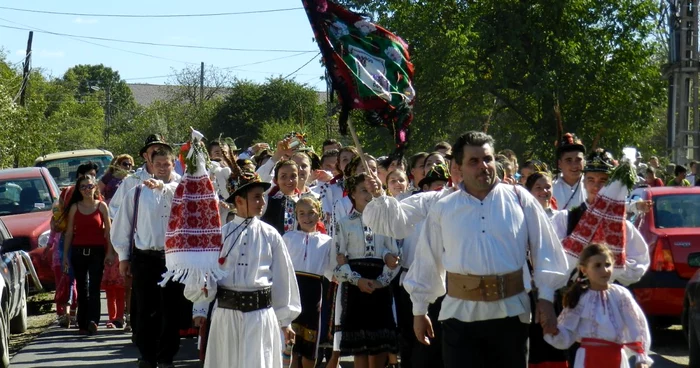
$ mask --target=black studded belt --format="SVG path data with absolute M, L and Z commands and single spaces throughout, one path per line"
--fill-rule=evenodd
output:
M 228 309 L 237 310 L 243 312 L 250 312 L 271 307 L 271 288 L 264 288 L 264 289 L 253 291 L 236 291 L 224 289 L 219 289 L 217 292 L 218 307 Z

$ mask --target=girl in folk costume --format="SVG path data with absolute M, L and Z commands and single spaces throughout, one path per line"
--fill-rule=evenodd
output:
M 320 199 L 320 195 L 312 191 L 308 186 L 311 180 L 312 172 L 312 162 L 310 157 L 307 153 L 303 152 L 296 152 L 291 158 L 297 165 L 299 174 L 298 179 L 298 183 L 297 188 L 299 191 L 301 197 L 305 197 L 309 196 L 316 199 Z
M 300 196 L 300 192 L 297 188 L 298 182 L 298 168 L 296 162 L 289 160 L 284 160 L 277 163 L 274 170 L 274 186 L 267 195 L 267 203 L 262 216 L 261 220 L 273 226 L 282 235 L 289 231 L 296 230 L 297 226 L 295 215 L 295 205 Z
M 553 208 L 552 197 L 553 199 L 552 188 L 552 177 L 550 173 L 545 171 L 539 171 L 529 175 L 524 185 L 528 190 L 537 200 L 540 203 L 550 219 L 559 211 Z
M 389 352 L 397 353 L 396 325 L 392 308 L 393 299 L 389 285 L 398 272 L 398 249 L 395 241 L 391 238 L 376 234 L 362 222 L 362 212 L 372 197 L 367 190 L 364 173 L 346 180 L 346 184 L 350 199 L 354 206 L 352 213 L 338 222 L 334 239 L 335 245 L 331 251 L 331 262 L 335 276 L 341 284 L 336 296 L 334 350 L 340 351 L 341 355 L 355 355 L 354 367 L 384 367 Z
M 322 204 L 322 208 L 324 212 L 323 220 L 324 224 L 328 230 L 328 234 L 332 236 L 334 223 L 333 218 L 333 210 L 335 201 L 343 197 L 345 187 L 344 180 L 345 182 L 344 172 L 345 168 L 354 158 L 360 156 L 356 148 L 351 146 L 347 146 L 339 149 L 336 164 L 337 170 L 341 173 L 328 182 L 324 184 L 319 188 L 320 198 Z
M 614 255 L 605 245 L 591 244 L 581 252 L 578 265 L 581 276 L 569 289 L 564 297 L 564 310 L 558 318 L 558 333 L 554 335 L 545 335 L 545 340 L 557 349 L 566 349 L 578 340 L 581 345 L 577 352 L 573 368 L 628 368 L 629 364 L 624 348 L 628 348 L 636 354 L 636 368 L 646 368 L 654 362 L 648 356 L 651 340 L 645 316 L 629 290 L 612 282 Z
M 344 173 L 346 180 L 360 174 L 366 174 L 366 168 L 369 168 L 371 175 L 376 177 L 378 172 L 378 167 L 376 159 L 370 155 L 365 154 L 364 160 L 367 165 L 363 164 L 363 160 L 358 156 L 354 158 L 345 166 Z M 342 197 L 336 199 L 333 205 L 333 224 L 350 215 L 353 211 L 354 205 L 349 197 L 349 191 L 346 187 Z M 334 236 L 333 230 L 329 231 L 329 235 Z
M 262 212 L 265 202 L 265 191 L 271 187 L 269 183 L 262 182 L 257 174 L 243 171 L 231 189 L 232 195 L 226 200 L 236 207 L 236 217 L 221 228 L 224 243 L 219 253 L 220 268 L 227 275 L 217 281 L 208 281 L 204 289 L 186 288 L 186 295 L 192 300 L 196 300 L 194 308 L 195 324 L 200 325 L 205 321 L 210 302 L 217 299 L 212 313 L 204 367 L 241 367 L 282 368 L 282 341 L 280 337 L 280 327 L 287 343 L 293 343 L 295 338 L 291 326 L 292 321 L 300 314 L 301 308 L 299 293 L 290 256 L 282 238 L 276 229 L 258 219 Z
M 296 203 L 296 215 L 300 230 L 296 230 L 285 233 L 283 237 L 293 264 L 299 289 L 302 307 L 301 314 L 292 322 L 292 327 L 296 335 L 296 342 L 293 349 L 295 355 L 294 362 L 301 361 L 299 367 L 308 368 L 315 368 L 319 340 L 320 314 L 322 291 L 322 280 L 324 276 L 329 279 L 333 276 L 329 267 L 330 251 L 332 241 L 331 237 L 317 231 L 317 225 L 320 221 L 321 205 L 319 201 L 305 196 Z
M 387 193 L 392 196 L 400 200 L 407 197 L 411 194 L 408 190 L 408 178 L 405 171 L 397 169 L 392 171 L 387 174 Z

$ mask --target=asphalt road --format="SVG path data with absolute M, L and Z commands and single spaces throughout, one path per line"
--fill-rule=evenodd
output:
M 67 367 L 90 367 L 111 368 L 134 367 L 139 355 L 137 350 L 130 340 L 131 334 L 125 334 L 120 330 L 108 330 L 101 325 L 97 335 L 86 337 L 77 335 L 77 329 L 62 329 L 55 325 L 49 328 L 36 339 L 25 347 L 11 359 L 11 368 Z M 654 368 L 675 368 L 688 366 L 688 353 L 686 343 L 679 326 L 675 326 L 670 329 L 652 332 L 652 357 L 655 361 Z M 176 357 L 176 367 L 198 367 L 196 339 L 182 339 L 180 351 Z M 342 364 L 343 368 L 352 367 L 351 358 L 344 358 Z M 103 311 L 107 310 L 103 299 Z M 104 315 L 103 321 L 107 319 Z

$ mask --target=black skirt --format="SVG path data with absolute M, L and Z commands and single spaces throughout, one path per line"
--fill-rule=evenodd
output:
M 300 315 L 293 321 L 292 326 L 296 336 L 293 352 L 300 355 L 305 358 L 312 360 L 316 359 L 319 336 L 320 313 L 322 293 L 322 277 L 318 275 L 300 272 L 296 272 L 296 277 L 300 295 L 302 311 Z
M 387 352 L 398 353 L 398 339 L 393 310 L 393 299 L 390 287 L 384 287 L 376 290 L 370 294 L 362 292 L 357 286 L 344 282 L 341 287 L 341 306 L 340 325 L 336 325 L 336 331 L 341 333 L 340 349 L 343 356 L 354 355 L 374 355 Z M 383 270 L 384 262 L 379 259 L 361 259 L 348 261 L 352 270 L 369 279 L 375 279 L 380 276 Z

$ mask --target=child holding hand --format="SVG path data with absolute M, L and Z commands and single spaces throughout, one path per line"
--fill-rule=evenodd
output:
M 605 245 L 591 244 L 582 251 L 579 260 L 579 270 L 582 276 L 573 284 L 564 296 L 564 309 L 558 319 L 558 333 L 554 335 L 546 334 L 543 339 L 556 348 L 565 350 L 578 341 L 581 345 L 576 354 L 574 368 L 629 368 L 628 361 L 624 348 L 628 348 L 636 354 L 636 368 L 648 368 L 653 362 L 648 355 L 651 342 L 650 334 L 645 316 L 628 289 L 610 282 L 613 265 L 613 254 Z

